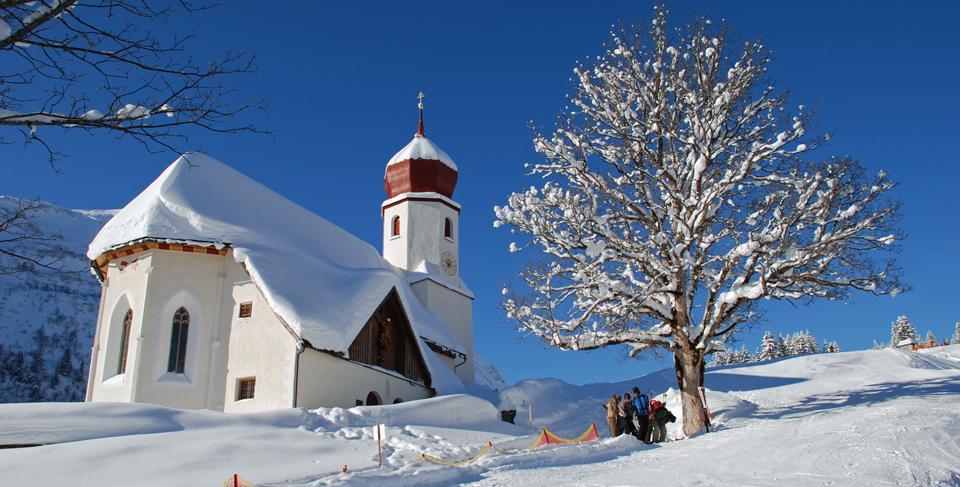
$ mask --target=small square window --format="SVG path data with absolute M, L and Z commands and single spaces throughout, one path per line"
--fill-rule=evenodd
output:
M 237 401 L 248 399 L 253 399 L 255 394 L 255 377 L 248 378 L 238 379 L 237 392 Z
M 245 302 L 240 304 L 239 313 L 239 318 L 246 318 L 252 316 L 252 302 Z

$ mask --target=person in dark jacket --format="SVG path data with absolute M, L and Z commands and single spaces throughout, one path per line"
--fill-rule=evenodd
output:
M 663 442 L 666 438 L 666 430 L 665 425 L 668 421 L 672 423 L 676 421 L 675 415 L 668 410 L 661 402 L 655 400 L 651 402 L 652 415 L 651 428 L 651 434 L 652 442 L 657 443 Z
M 621 434 L 625 434 L 636 435 L 636 429 L 634 425 L 634 411 L 631 399 L 630 392 L 624 394 L 623 398 L 620 403 L 619 413 L 620 429 Z
M 632 404 L 634 408 L 637 422 L 637 428 L 634 434 L 637 438 L 645 443 L 650 443 L 650 423 L 649 414 L 650 416 L 649 400 L 648 396 L 640 392 L 638 387 L 632 388 Z

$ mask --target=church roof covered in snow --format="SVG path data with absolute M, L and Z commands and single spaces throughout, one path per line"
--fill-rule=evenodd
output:
M 179 158 L 103 227 L 89 246 L 87 256 L 92 260 L 110 250 L 143 240 L 186 242 L 229 246 L 236 261 L 242 263 L 273 309 L 297 334 L 316 348 L 348 355 L 348 347 L 392 288 L 396 288 L 416 334 L 445 347 L 463 351 L 463 345 L 415 296 L 403 271 L 392 266 L 369 244 L 226 165 L 201 153 L 189 153 Z M 446 366 L 418 340 L 431 373 L 433 387 L 442 392 L 457 392 L 463 386 Z
M 424 159 L 427 160 L 437 160 L 454 170 L 457 170 L 457 166 L 451 157 L 445 152 L 424 136 L 416 135 L 413 140 L 393 156 L 388 162 L 387 167 L 408 160 Z

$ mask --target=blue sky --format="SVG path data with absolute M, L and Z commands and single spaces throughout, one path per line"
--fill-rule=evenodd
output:
M 527 123 L 550 127 L 572 87 L 569 77 L 575 62 L 600 53 L 613 23 L 646 22 L 654 11 L 650 2 L 553 2 L 540 4 L 515 2 L 392 2 L 361 4 L 353 2 L 277 2 L 273 11 L 248 1 L 236 1 L 218 9 L 161 23 L 160 29 L 196 31 L 195 56 L 211 58 L 226 49 L 248 49 L 257 55 L 258 74 L 236 81 L 243 98 L 263 98 L 271 109 L 253 120 L 273 136 L 193 134 L 188 147 L 205 151 L 380 248 L 379 206 L 384 197 L 382 178 L 386 161 L 410 139 L 416 129 L 416 93 L 426 92 L 426 134 L 456 160 L 461 171 L 455 197 L 462 205 L 461 273 L 476 293 L 474 320 L 477 350 L 499 367 L 508 380 L 554 376 L 576 383 L 627 379 L 662 366 L 660 359 L 626 360 L 622 351 L 558 352 L 520 335 L 497 308 L 501 287 L 522 265 L 526 256 L 508 253 L 509 232 L 492 228 L 492 207 L 534 181 L 523 174 L 523 162 L 534 160 Z M 872 170 L 884 169 L 900 184 L 895 193 L 904 203 L 902 227 L 908 235 L 899 258 L 914 291 L 894 299 L 857 296 L 849 303 L 818 303 L 810 306 L 770 303 L 765 323 L 742 336 L 752 349 L 765 329 L 785 333 L 807 328 L 818 337 L 838 340 L 844 349 L 868 348 L 874 338 L 888 340 L 890 324 L 899 314 L 907 314 L 921 333 L 932 330 L 940 337 L 949 336 L 960 317 L 958 306 L 958 186 L 960 171 L 956 148 L 960 109 L 955 58 L 960 39 L 954 24 L 960 9 L 954 2 L 777 2 L 670 2 L 672 24 L 703 14 L 728 21 L 742 37 L 762 40 L 774 51 L 772 75 L 778 87 L 791 90 L 791 103 L 815 107 L 820 130 L 835 134 L 824 154 L 853 154 Z M 53 136 L 70 156 L 59 163 L 60 174 L 52 172 L 38 149 L 0 145 L 0 193 L 39 197 L 72 208 L 118 208 L 134 197 L 176 157 L 171 153 L 150 154 L 131 141 L 115 141 L 109 134 Z

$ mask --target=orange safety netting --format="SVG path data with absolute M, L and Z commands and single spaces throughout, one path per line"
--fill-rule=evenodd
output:
M 567 439 L 559 437 L 545 428 L 542 429 L 541 433 L 533 444 L 528 447 L 528 449 L 538 448 L 538 447 L 549 444 L 565 444 L 592 441 L 599 439 L 599 436 L 595 425 L 593 422 L 588 429 L 584 433 L 577 437 L 572 439 Z
M 542 429 L 540 434 L 535 442 L 525 449 L 532 449 L 549 444 L 568 444 L 598 440 L 599 436 L 595 424 L 592 423 L 584 433 L 577 437 L 572 439 L 567 439 L 559 437 L 545 428 Z M 423 462 L 425 461 L 441 465 L 460 467 L 464 467 L 469 465 L 481 458 L 495 451 L 502 452 L 511 452 L 515 453 L 521 450 L 505 450 L 494 445 L 489 441 L 487 445 L 472 456 L 464 459 L 452 461 L 445 461 L 427 454 L 423 452 L 417 462 Z
M 428 461 L 436 464 L 450 466 L 460 467 L 468 465 L 488 454 L 495 449 L 492 442 L 488 442 L 487 446 L 480 450 L 477 454 L 465 459 L 454 461 L 445 461 L 422 452 L 419 461 Z

